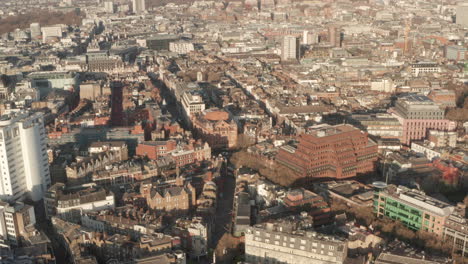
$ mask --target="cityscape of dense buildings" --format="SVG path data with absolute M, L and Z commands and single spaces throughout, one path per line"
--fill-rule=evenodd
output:
M 144 264 L 227 263 L 396 264 L 468 263 L 468 8 L 467 0 L 222 0 L 2 0 L 0 4 L 0 264 Z

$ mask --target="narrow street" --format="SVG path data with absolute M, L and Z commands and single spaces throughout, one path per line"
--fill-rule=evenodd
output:
M 235 178 L 229 175 L 227 169 L 227 164 L 225 164 L 223 170 L 222 168 L 220 183 L 218 187 L 218 201 L 215 219 L 215 226 L 213 227 L 210 248 L 215 249 L 220 239 L 227 233 L 231 233 L 233 204 L 236 182 Z M 180 113 L 174 98 L 168 89 L 158 80 L 153 80 L 153 84 L 160 89 L 161 96 L 166 102 L 166 108 L 168 112 L 170 112 L 173 117 L 179 117 Z
M 218 202 L 216 214 L 216 219 L 212 242 L 213 242 L 212 248 L 215 248 L 220 238 L 226 233 L 230 233 L 232 226 L 232 217 L 233 203 L 235 188 L 236 183 L 234 178 L 226 174 L 226 170 L 223 170 L 224 173 L 222 175 L 223 183 L 222 190 L 219 191 L 218 198 Z

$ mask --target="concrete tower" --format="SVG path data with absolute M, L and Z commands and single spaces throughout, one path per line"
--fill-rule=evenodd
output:
M 26 112 L 21 112 L 7 116 L 2 116 L 0 119 L 0 189 L 0 199 L 15 201 L 23 199 L 27 194 L 35 201 L 42 199 L 44 191 L 49 187 L 51 182 L 48 162 L 46 132 L 44 127 L 43 114 L 39 113 L 30 114 Z
M 283 61 L 292 60 L 298 60 L 300 56 L 300 40 L 298 37 L 292 36 L 285 36 L 282 41 L 281 53 L 281 57 Z

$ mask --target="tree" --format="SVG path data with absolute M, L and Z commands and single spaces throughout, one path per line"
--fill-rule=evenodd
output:
M 336 214 L 345 212 L 349 210 L 349 208 L 346 203 L 345 204 L 342 200 L 336 199 L 332 199 L 330 206 L 332 211 L 336 213 Z
M 376 218 L 374 213 L 372 207 L 352 207 L 350 211 L 354 214 L 355 218 L 358 222 L 359 223 L 368 226 L 372 224 Z
M 239 134 L 237 140 L 237 147 L 241 149 L 244 149 L 254 144 L 255 142 L 256 141 L 247 135 L 245 134 Z
M 401 223 L 401 222 L 398 221 L 394 228 L 395 233 L 398 239 L 399 238 L 401 240 L 408 241 L 412 241 L 416 236 L 415 232 L 412 231 Z
M 277 184 L 284 186 L 290 186 L 294 184 L 297 178 L 292 170 L 284 166 L 276 164 L 272 165 L 268 165 L 266 162 L 262 162 L 262 158 L 256 155 L 251 154 L 245 151 L 244 149 L 233 154 L 230 160 L 237 168 L 242 167 L 248 167 L 255 170 L 259 172 L 260 175 Z
M 468 121 L 468 108 L 453 108 L 447 111 L 446 117 L 447 119 L 460 122 L 464 122 Z
M 77 25 L 81 24 L 82 18 L 81 14 L 73 11 L 65 13 L 59 12 L 51 12 L 47 10 L 41 9 L 43 10 L 36 10 L 33 12 L 28 13 L 15 16 L 11 16 L 1 19 L 0 20 L 0 34 L 11 32 L 18 28 L 20 29 L 24 29 L 29 27 L 31 23 L 37 22 L 42 26 L 46 26 L 56 24 Z

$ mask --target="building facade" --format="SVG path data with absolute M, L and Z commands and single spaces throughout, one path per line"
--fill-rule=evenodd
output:
M 171 152 L 175 150 L 177 146 L 177 142 L 174 140 L 169 140 L 165 141 L 147 141 L 139 143 L 136 149 L 136 155 L 141 156 L 146 156 L 150 159 L 155 160 L 161 157 L 167 156 Z
M 460 25 L 465 28 L 467 28 L 468 26 L 468 15 L 467 17 L 468 9 L 468 4 L 466 3 L 460 2 L 456 8 L 456 23 Z
M 445 131 L 429 130 L 428 140 L 433 143 L 435 147 L 456 147 L 457 139 L 457 133 L 453 131 Z
M 450 90 L 436 89 L 438 90 L 433 90 L 429 92 L 428 97 L 429 99 L 445 108 L 448 107 L 456 107 L 456 96 L 455 91 L 451 90 Z
M 191 119 L 195 114 L 200 113 L 204 111 L 206 106 L 200 93 L 199 93 L 195 91 L 188 91 L 183 94 L 181 101 L 181 104 L 183 108 L 186 120 L 190 122 Z
M 411 73 L 415 76 L 419 76 L 422 74 L 434 73 L 438 73 L 441 72 L 441 68 L 437 63 L 431 62 L 417 62 L 419 63 L 415 63 L 411 64 Z
M 417 95 L 410 95 L 398 99 L 393 110 L 392 109 L 394 115 L 400 122 L 403 126 L 403 130 L 402 143 L 408 145 L 414 140 L 420 140 L 426 138 L 428 130 L 432 129 L 435 130 L 449 131 L 455 129 L 455 124 L 445 118 L 445 111 L 437 104 L 425 96 Z
M 465 60 L 466 57 L 468 53 L 466 48 L 462 46 L 450 45 L 452 46 L 446 46 L 445 53 L 445 55 L 448 60 L 461 61 Z
M 298 143 L 296 147 L 288 145 L 281 148 L 276 157 L 277 162 L 291 169 L 296 172 L 297 176 L 313 179 L 314 178 L 334 178 L 341 179 L 353 177 L 360 173 L 366 173 L 374 170 L 374 164 L 377 159 L 377 154 L 378 148 L 377 144 L 368 138 L 367 134 L 352 126 L 347 124 L 334 126 L 324 125 L 313 130 L 308 134 L 303 134 L 298 137 Z
M 20 202 L 11 203 L 11 204 L 0 201 L 0 237 L 8 242 L 13 245 L 19 245 L 21 240 L 22 234 L 26 233 L 26 228 L 34 226 L 36 222 L 35 216 L 34 207 Z
M 146 11 L 146 7 L 145 0 L 132 0 L 132 2 L 133 12 L 137 14 L 144 13 L 142 12 Z
M 258 225 L 248 228 L 245 237 L 245 247 L 246 261 L 250 263 L 285 263 L 304 264 L 308 263 L 321 264 L 344 263 L 347 255 L 347 247 L 346 242 L 336 240 L 329 237 L 322 237 L 314 232 L 310 232 L 294 230 L 283 226 L 270 223 L 263 225 Z
M 115 13 L 115 7 L 113 2 L 111 1 L 105 1 L 104 4 L 104 8 L 105 12 L 110 13 Z
M 31 23 L 30 25 L 30 29 L 31 39 L 36 39 L 41 36 L 42 32 L 41 31 L 41 27 L 39 23 Z
M 100 188 L 90 188 L 79 190 L 67 190 L 64 184 L 60 183 L 57 183 L 50 187 L 44 198 L 44 203 L 47 217 L 56 216 L 69 221 L 76 221 L 80 219 L 80 215 L 84 212 L 88 212 L 115 209 L 115 199 L 113 193 Z
M 223 110 L 211 109 L 198 114 L 192 119 L 193 127 L 195 131 L 195 135 L 201 138 L 205 142 L 207 142 L 212 149 L 232 148 L 236 146 L 237 142 L 238 130 L 237 124 L 233 120 L 229 118 L 229 114 Z
M 28 77 L 31 82 L 31 86 L 39 89 L 43 93 L 48 92 L 53 89 L 58 89 L 71 90 L 75 87 L 78 87 L 79 83 L 79 74 L 71 72 L 66 72 L 55 71 L 51 72 L 34 72 L 29 74 Z
M 388 114 L 377 114 L 375 115 L 352 115 L 350 122 L 365 131 L 370 135 L 371 135 L 383 138 L 394 139 L 401 139 L 403 132 L 403 128 L 398 119 Z
M 62 36 L 62 30 L 61 26 L 50 26 L 46 27 L 42 27 L 41 29 L 43 40 L 44 41 L 45 41 L 49 38 L 54 37 L 61 38 Z
M 400 222 L 413 231 L 417 231 L 421 230 L 442 238 L 444 230 L 444 225 L 450 214 L 454 211 L 455 207 L 441 201 L 426 195 L 424 192 L 413 189 L 409 189 L 402 186 L 397 187 L 392 185 L 386 189 L 379 191 L 374 194 L 374 211 L 378 217 L 388 217 L 392 219 L 402 221 Z
M 208 253 L 210 234 L 209 226 L 205 223 L 201 217 L 195 217 L 190 220 L 180 219 L 176 221 L 176 225 L 173 229 L 173 235 L 181 238 L 181 243 L 182 247 L 186 249 L 190 257 L 194 258 L 198 258 L 207 255 Z
M 172 52 L 175 52 L 179 54 L 186 54 L 195 50 L 194 47 L 193 43 L 189 42 L 186 42 L 178 41 L 176 42 L 170 42 L 169 46 L 169 50 Z
M 300 38 L 299 38 L 295 36 L 286 36 L 282 39 L 281 48 L 281 56 L 282 60 L 286 61 L 289 60 L 298 60 L 300 57 Z
M 44 127 L 43 114 L 39 113 L 30 114 L 26 112 L 20 112 L 15 115 L 3 116 L 0 121 L 0 152 L 2 163 L 0 166 L 0 172 L 2 176 L 0 179 L 0 198 L 7 200 L 19 200 L 28 195 L 35 201 L 42 199 L 44 193 L 50 186 L 51 182 L 49 169 L 47 149 L 47 135 Z
M 183 179 L 178 178 L 175 184 L 167 184 L 165 183 L 156 185 L 146 184 L 141 185 L 141 192 L 146 199 L 149 207 L 150 208 L 157 211 L 171 213 L 177 215 L 187 214 L 196 204 L 196 195 L 195 188 L 189 183 L 183 183 Z
M 103 94 L 102 87 L 99 82 L 88 82 L 80 84 L 80 99 L 86 99 L 94 101 L 97 98 Z
M 455 212 L 448 217 L 445 223 L 444 230 L 444 239 L 453 244 L 454 250 L 456 253 L 460 253 L 464 257 L 468 257 L 468 220 L 466 217 L 466 206 L 462 205 L 461 208 L 460 213 Z

